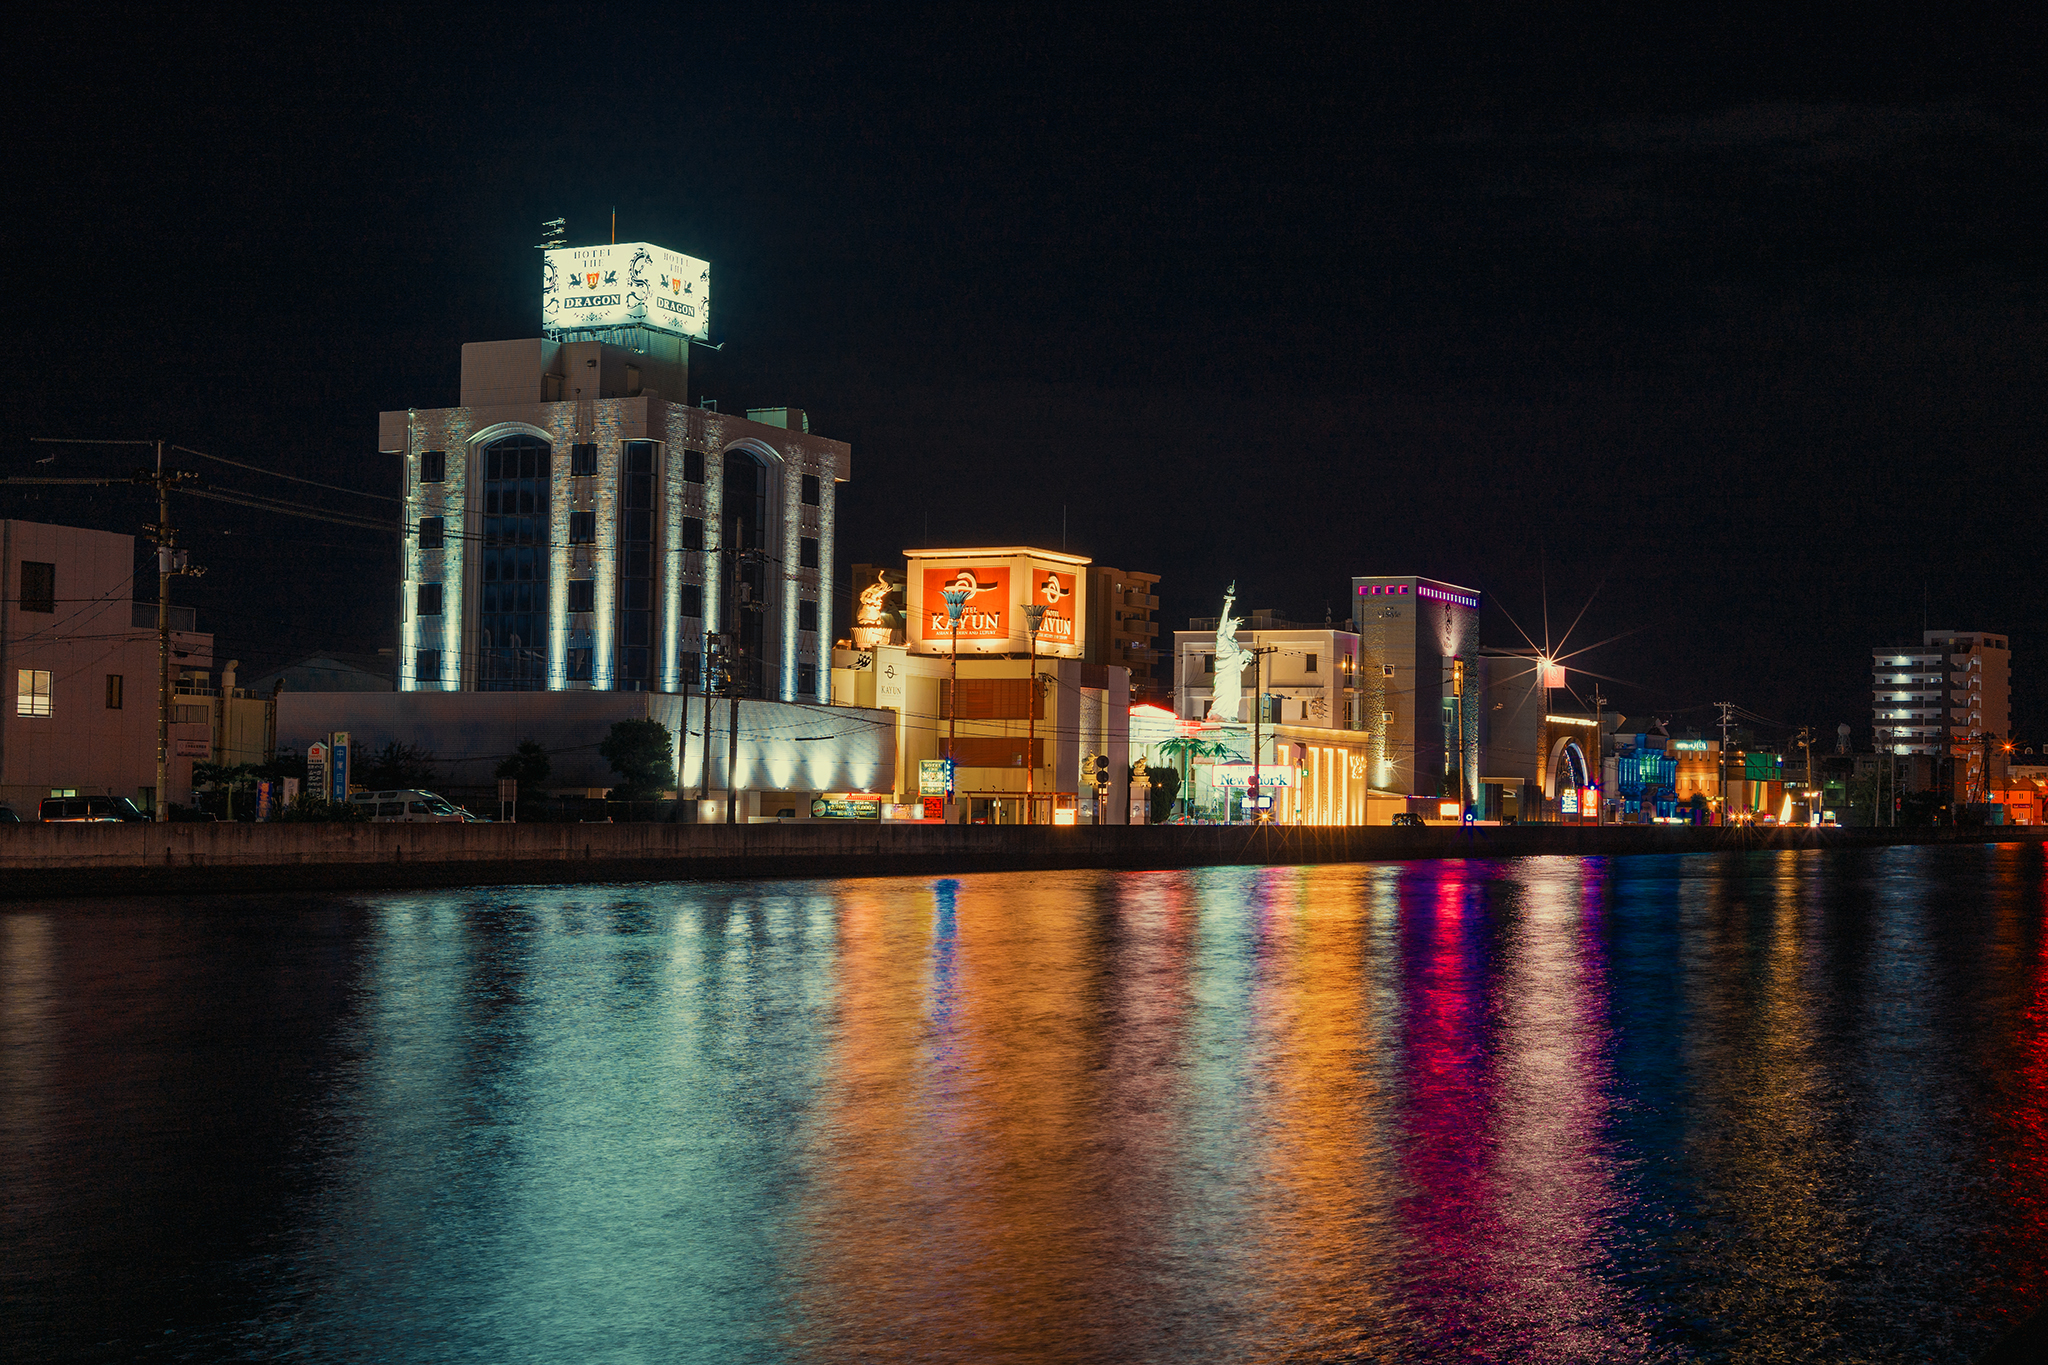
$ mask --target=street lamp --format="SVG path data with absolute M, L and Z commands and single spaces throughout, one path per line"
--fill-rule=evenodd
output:
M 952 640 L 951 651 L 951 684 L 949 690 L 949 733 L 947 750 L 948 772 L 948 798 L 957 796 L 957 706 L 958 662 L 957 643 L 960 623 L 971 589 L 956 587 L 941 589 L 946 604 Z
M 1035 714 L 1038 707 L 1038 693 L 1035 663 L 1035 641 L 1048 608 L 1046 604 L 1032 603 L 1023 607 L 1030 650 L 1030 695 L 1027 707 L 1027 748 L 1026 755 L 1027 777 L 1027 824 L 1035 824 L 1035 772 L 1036 768 L 1035 735 Z

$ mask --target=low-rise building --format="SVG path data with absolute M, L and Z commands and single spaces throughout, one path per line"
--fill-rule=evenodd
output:
M 831 684 L 834 703 L 890 710 L 896 719 L 895 769 L 889 782 L 898 805 L 924 801 L 928 765 L 953 760 L 952 818 L 985 823 L 1124 822 L 1129 818 L 1129 670 L 1087 658 L 1091 611 L 1087 558 L 1021 546 L 906 551 L 904 644 L 838 650 Z M 1083 773 L 1091 756 L 1111 774 L 1106 801 Z M 960 602 L 957 618 L 949 609 L 948 592 Z M 1027 608 L 1038 608 L 1035 636 Z
M 159 645 L 156 604 L 132 599 L 139 568 L 132 535 L 6 519 L 0 522 L 0 673 L 14 694 L 0 715 L 0 798 L 24 818 L 33 818 L 41 799 L 60 793 L 127 797 L 147 811 L 156 806 Z M 184 802 L 191 799 L 193 764 L 213 759 L 219 715 L 211 677 L 213 637 L 196 630 L 192 608 L 172 606 L 171 667 L 180 691 L 171 699 L 167 799 Z

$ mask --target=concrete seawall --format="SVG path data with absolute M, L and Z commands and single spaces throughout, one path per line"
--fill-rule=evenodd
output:
M 0 900 L 85 895 L 392 888 L 456 885 L 910 874 L 1076 868 L 1131 869 L 1473 857 L 1622 855 L 1765 849 L 1846 848 L 1918 843 L 2043 843 L 2048 828 L 1973 830 L 1784 829 L 1766 830 L 1531 825 L 1487 828 L 1151 827 L 1062 828 L 800 823 L 728 827 L 657 824 L 328 825 L 308 824 L 0 825 Z

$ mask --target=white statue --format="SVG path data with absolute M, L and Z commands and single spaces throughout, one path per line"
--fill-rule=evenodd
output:
M 1234 581 L 1227 592 L 1215 639 L 1215 676 L 1212 700 L 1205 720 L 1238 722 L 1242 699 L 1241 676 L 1251 657 L 1249 651 L 1238 643 L 1236 633 L 1240 620 L 1229 615 L 1234 601 Z

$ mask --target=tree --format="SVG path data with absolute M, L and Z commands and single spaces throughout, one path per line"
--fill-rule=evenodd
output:
M 220 807 L 215 813 L 223 820 L 235 819 L 234 792 L 241 788 L 253 787 L 256 780 L 256 768 L 249 764 L 230 765 L 211 762 L 196 762 L 193 766 L 193 786 L 219 795 L 221 799 Z
M 279 748 L 271 760 L 255 767 L 254 774 L 258 779 L 279 783 L 286 778 L 296 778 L 303 784 L 308 778 L 307 762 L 303 754 L 291 748 Z
M 1204 757 L 1236 761 L 1242 758 L 1225 742 L 1218 740 L 1204 740 L 1198 736 L 1182 734 L 1172 737 L 1155 746 L 1162 756 L 1179 765 L 1178 787 L 1189 785 L 1190 769 L 1193 760 Z
M 598 750 L 622 780 L 610 793 L 611 799 L 625 801 L 646 800 L 675 785 L 675 768 L 672 738 L 666 726 L 654 720 L 627 720 L 614 723 Z
M 551 772 L 551 762 L 546 750 L 536 741 L 528 739 L 519 744 L 515 753 L 507 757 L 498 764 L 494 775 L 501 780 L 509 779 L 518 781 L 522 792 L 545 784 Z
M 373 790 L 408 789 L 432 790 L 440 781 L 434 767 L 435 755 L 409 744 L 389 740 L 363 767 L 358 781 L 360 785 Z
M 1180 774 L 1172 767 L 1148 767 L 1148 776 L 1150 781 L 1149 806 L 1148 818 L 1154 823 L 1162 823 L 1170 817 L 1181 783 Z

